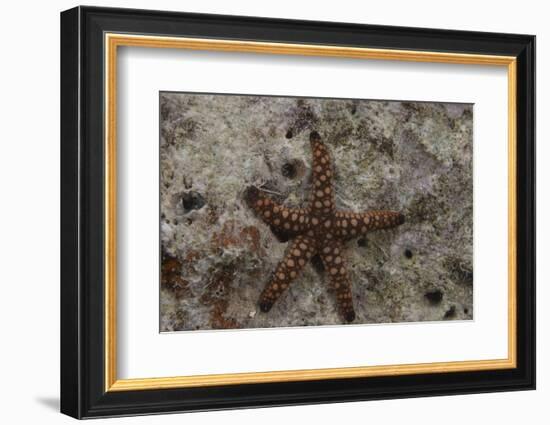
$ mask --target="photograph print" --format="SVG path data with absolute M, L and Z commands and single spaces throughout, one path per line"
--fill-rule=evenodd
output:
M 159 92 L 160 159 L 160 332 L 417 322 L 473 319 L 473 105 L 455 103 L 176 92 Z

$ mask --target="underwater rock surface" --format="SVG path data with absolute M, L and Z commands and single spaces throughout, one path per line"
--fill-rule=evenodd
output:
M 473 105 L 466 104 L 191 94 L 162 92 L 160 96 L 160 233 L 162 254 L 160 300 L 160 331 L 279 327 L 342 324 L 322 266 L 312 261 L 268 313 L 261 312 L 258 303 L 259 295 L 283 256 L 287 243 L 279 241 L 267 226 L 256 217 L 243 198 L 244 190 L 251 185 L 267 191 L 273 198 L 289 207 L 303 207 L 308 199 L 311 170 L 310 131 L 317 130 L 330 151 L 334 162 L 336 201 L 337 208 L 355 211 L 388 209 L 403 213 L 407 221 L 396 229 L 374 231 L 365 237 L 351 240 L 347 245 L 345 254 L 351 279 L 356 318 L 352 324 L 473 319 L 473 221 L 472 164 L 473 152 Z

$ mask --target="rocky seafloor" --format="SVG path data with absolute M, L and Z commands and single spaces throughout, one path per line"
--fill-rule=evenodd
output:
M 336 207 L 354 211 L 381 209 L 400 211 L 405 215 L 406 222 L 395 229 L 376 231 L 348 243 L 346 252 L 356 316 L 353 324 L 473 319 L 472 123 L 473 105 L 467 104 L 192 94 L 162 92 L 160 96 L 160 186 L 161 240 L 160 331 L 168 331 L 278 327 L 344 324 L 319 262 L 312 261 L 268 313 L 261 312 L 258 303 L 259 295 L 283 256 L 287 243 L 281 242 L 247 205 L 243 196 L 247 187 L 254 186 L 268 191 L 274 198 L 290 207 L 302 207 L 308 199 L 311 161 L 309 135 L 312 130 L 319 132 L 334 158 Z

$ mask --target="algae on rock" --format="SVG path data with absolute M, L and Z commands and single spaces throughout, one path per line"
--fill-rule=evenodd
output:
M 160 196 L 162 265 L 161 270 L 161 331 L 277 327 L 342 324 L 322 270 L 313 264 L 304 270 L 268 313 L 260 312 L 257 299 L 287 247 L 248 208 L 243 198 L 244 189 L 251 185 L 263 188 L 287 206 L 298 207 L 307 203 L 311 162 L 309 134 L 313 129 L 320 133 L 334 160 L 336 200 L 337 207 L 350 210 L 387 209 L 403 212 L 407 222 L 396 229 L 374 232 L 366 237 L 349 241 L 346 251 L 356 314 L 355 324 L 468 319 L 473 318 L 473 266 L 472 125 L 473 106 L 468 104 L 222 95 L 161 92 L 160 97 Z

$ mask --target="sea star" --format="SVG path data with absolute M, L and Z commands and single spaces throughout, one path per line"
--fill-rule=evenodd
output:
M 315 130 L 309 135 L 313 157 L 312 189 L 308 206 L 298 209 L 289 208 L 277 203 L 253 185 L 246 190 L 245 197 L 248 204 L 265 223 L 270 226 L 274 233 L 286 235 L 290 240 L 283 259 L 277 267 L 273 276 L 263 290 L 260 297 L 259 304 L 262 312 L 268 312 L 276 301 L 295 279 L 315 253 L 319 255 L 330 280 L 330 286 L 335 293 L 339 312 L 346 322 L 352 322 L 355 318 L 350 281 L 343 252 L 345 242 L 373 230 L 393 228 L 404 223 L 404 214 L 392 211 L 369 211 L 358 213 L 336 209 L 334 200 L 333 169 L 332 162 L 328 149 L 322 142 L 319 134 Z

